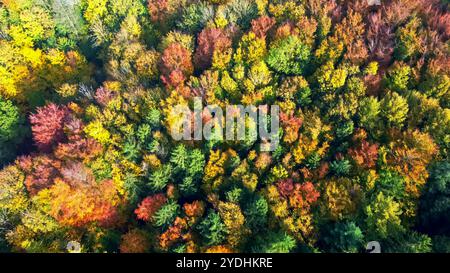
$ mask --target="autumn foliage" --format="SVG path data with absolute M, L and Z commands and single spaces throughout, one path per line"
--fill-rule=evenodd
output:
M 71 252 L 67 244 L 79 243 L 81 252 L 106 253 L 211 253 L 366 252 L 366 242 L 379 241 L 383 252 L 450 252 L 450 109 L 449 2 L 442 0 L 345 1 L 311 0 L 185 0 L 87 0 L 75 1 L 7 0 L 0 3 L 0 252 Z M 249 114 L 245 119 L 244 138 L 232 140 L 221 137 L 221 122 L 242 110 L 231 105 L 260 107 L 268 116 L 258 121 L 279 121 L 279 127 L 269 133 L 280 140 L 271 152 L 260 149 L 267 141 Z M 187 127 L 194 139 L 176 140 L 171 132 L 182 121 L 183 125 L 214 124 L 212 136 L 207 139 L 201 128 Z M 196 113 L 194 109 L 206 108 L 197 115 L 187 117 L 173 111 L 181 105 Z M 279 106 L 279 117 L 271 113 L 266 106 Z

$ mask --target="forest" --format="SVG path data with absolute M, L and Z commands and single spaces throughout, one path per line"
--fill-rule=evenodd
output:
M 86 253 L 365 253 L 368 241 L 379 241 L 383 253 L 450 253 L 450 17 L 449 0 L 56 0 L 0 0 L 0 252 L 53 253 L 81 252 Z M 169 132 L 181 119 L 171 111 L 179 104 L 194 109 L 195 98 L 205 105 L 275 105 L 279 106 L 279 143 L 274 151 L 261 151 L 261 141 L 246 133 L 243 141 L 231 141 L 218 137 L 200 140 L 174 140 Z M 214 117 L 204 110 L 200 118 L 206 122 Z

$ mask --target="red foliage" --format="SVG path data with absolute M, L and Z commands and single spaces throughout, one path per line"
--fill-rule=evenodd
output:
M 144 231 L 139 231 L 141 230 L 134 229 L 123 235 L 121 239 L 121 243 L 119 248 L 121 253 L 143 253 L 148 251 L 150 247 L 150 243 L 147 236 Z
M 294 189 L 294 184 L 292 179 L 283 179 L 285 180 L 280 180 L 277 185 L 278 190 L 281 196 L 286 197 L 292 194 Z
M 25 181 L 25 185 L 28 191 L 31 195 L 35 195 L 40 191 L 47 188 L 51 187 L 54 183 L 55 178 L 59 177 L 59 171 L 58 171 L 61 167 L 61 162 L 53 159 L 46 155 L 43 155 L 34 157 L 29 156 L 21 157 L 18 160 L 19 167 L 20 167 L 26 176 Z
M 187 222 L 184 218 L 177 217 L 174 222 L 174 224 L 170 227 L 169 227 L 167 231 L 161 234 L 159 238 L 161 248 L 166 249 L 167 249 L 175 243 L 180 239 L 182 239 L 184 230 L 187 229 Z
M 394 41 L 395 35 L 393 30 L 390 25 L 383 21 L 381 12 L 377 12 L 369 15 L 368 21 L 369 28 L 367 34 L 369 53 L 370 51 L 371 58 L 375 59 L 381 63 L 385 65 L 391 61 L 394 50 Z
M 310 182 L 307 182 L 302 184 L 300 189 L 303 195 L 304 200 L 309 204 L 311 204 L 317 201 L 317 200 L 320 196 L 320 193 L 315 189 L 314 185 Z
M 195 201 L 191 203 L 186 203 L 183 205 L 183 209 L 187 216 L 190 217 L 201 217 L 203 214 L 205 210 L 205 206 L 203 202 L 201 201 Z
M 164 83 L 169 86 L 175 87 L 179 85 L 185 81 L 185 79 L 193 73 L 193 68 L 191 52 L 178 43 L 173 43 L 164 50 L 161 61 L 160 68 L 162 74 L 161 78 Z
M 431 2 L 435 0 L 394 0 L 392 1 L 388 1 L 383 6 L 384 17 L 387 22 L 395 27 L 400 24 L 404 23 L 411 15 L 419 11 L 424 7 L 428 7 L 433 5 Z
M 287 22 L 283 24 L 276 29 L 275 38 L 278 39 L 282 39 L 287 37 L 291 35 L 298 35 L 298 31 L 295 27 L 291 22 Z
M 91 159 L 96 157 L 100 155 L 103 149 L 101 144 L 90 138 L 86 138 L 83 131 L 83 123 L 78 119 L 72 119 L 65 125 L 65 132 L 68 139 L 68 143 L 59 143 L 54 152 L 55 158 L 62 160 L 73 160 L 71 161 Z
M 151 21 L 156 22 L 161 22 L 161 23 L 169 19 L 169 16 L 173 14 L 176 10 L 176 6 L 177 2 L 176 0 L 148 0 L 148 8 L 150 16 Z
M 428 25 L 430 28 L 436 31 L 443 36 L 442 38 L 446 41 L 450 36 L 450 13 L 446 12 L 443 12 L 437 9 L 434 9 L 430 8 L 426 17 Z
M 281 113 L 280 116 L 280 121 L 282 126 L 285 131 L 285 135 L 283 140 L 288 143 L 292 143 L 296 141 L 298 138 L 299 134 L 299 130 L 303 124 L 303 120 L 300 118 L 295 116 L 291 113 L 289 114 Z
M 138 219 L 146 221 L 151 221 L 154 214 L 166 203 L 167 199 L 162 193 L 147 197 L 140 203 L 138 207 L 135 211 L 135 215 L 136 214 Z
M 97 89 L 94 96 L 95 99 L 100 105 L 105 106 L 117 95 L 105 87 L 101 87 Z
M 202 69 L 206 69 L 211 65 L 214 51 L 223 51 L 227 48 L 231 46 L 231 40 L 226 34 L 223 30 L 214 28 L 204 28 L 198 36 L 197 40 L 198 46 L 195 54 L 194 59 L 196 66 Z
M 378 158 L 378 144 L 370 144 L 366 139 L 366 132 L 361 129 L 356 132 L 353 138 L 354 144 L 351 148 L 348 149 L 348 153 L 358 166 L 365 168 L 371 168 L 375 166 Z
M 308 210 L 313 203 L 316 202 L 320 195 L 320 193 L 316 190 L 314 185 L 310 182 L 306 182 L 302 184 L 294 183 L 292 179 L 285 179 L 277 182 L 277 189 L 281 196 L 288 199 L 290 203 L 290 206 Z
M 318 179 L 322 179 L 328 174 L 329 170 L 329 164 L 326 162 L 322 162 L 319 168 L 318 167 L 317 175 Z
M 251 24 L 252 26 L 251 31 L 255 33 L 258 37 L 262 38 L 266 38 L 266 36 L 269 30 L 274 26 L 276 22 L 273 18 L 266 16 L 262 16 L 258 18 L 253 20 L 252 20 Z
M 30 119 L 32 126 L 33 137 L 37 145 L 40 150 L 45 152 L 49 152 L 54 144 L 58 143 L 64 140 L 65 137 L 64 132 L 64 124 L 68 121 L 69 115 L 68 109 L 64 106 L 59 106 L 52 103 L 44 107 L 39 108 L 36 113 L 31 115 Z

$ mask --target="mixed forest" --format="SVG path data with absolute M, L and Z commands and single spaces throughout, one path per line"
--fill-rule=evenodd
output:
M 0 252 L 121 252 L 213 253 L 364 252 L 368 241 L 379 241 L 383 252 L 450 252 L 450 15 L 447 0 L 52 0 L 0 0 Z M 194 108 L 194 98 L 200 98 L 203 105 L 278 105 L 280 109 L 280 143 L 273 152 L 260 150 L 260 139 L 247 134 L 244 141 L 227 141 L 218 136 L 209 140 L 175 141 L 169 133 L 180 117 L 171 113 L 176 104 Z M 212 120 L 211 114 L 203 110 L 201 120 Z

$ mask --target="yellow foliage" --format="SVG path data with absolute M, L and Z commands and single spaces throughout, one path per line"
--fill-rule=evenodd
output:
M 250 32 L 242 37 L 242 38 L 238 48 L 235 53 L 234 57 L 235 63 L 243 63 L 250 64 L 261 60 L 265 56 L 266 52 L 266 43 L 264 39 L 257 37 L 255 33 Z
M 356 212 L 358 205 L 360 197 L 360 189 L 358 185 L 352 183 L 351 179 L 343 178 L 340 178 L 327 181 L 322 181 L 325 185 L 325 191 L 324 195 L 325 205 L 327 209 L 328 213 L 333 220 L 339 220 L 348 215 Z
M 17 167 L 13 166 L 9 166 L 0 171 L 0 209 L 5 210 L 13 214 L 18 214 L 26 210 L 29 205 L 29 200 L 27 197 L 26 191 L 24 186 L 24 182 L 25 176 Z
M 107 144 L 110 142 L 110 138 L 111 136 L 108 130 L 105 129 L 100 121 L 96 120 L 88 124 L 84 129 L 85 133 L 89 136 L 93 138 L 103 144 Z

